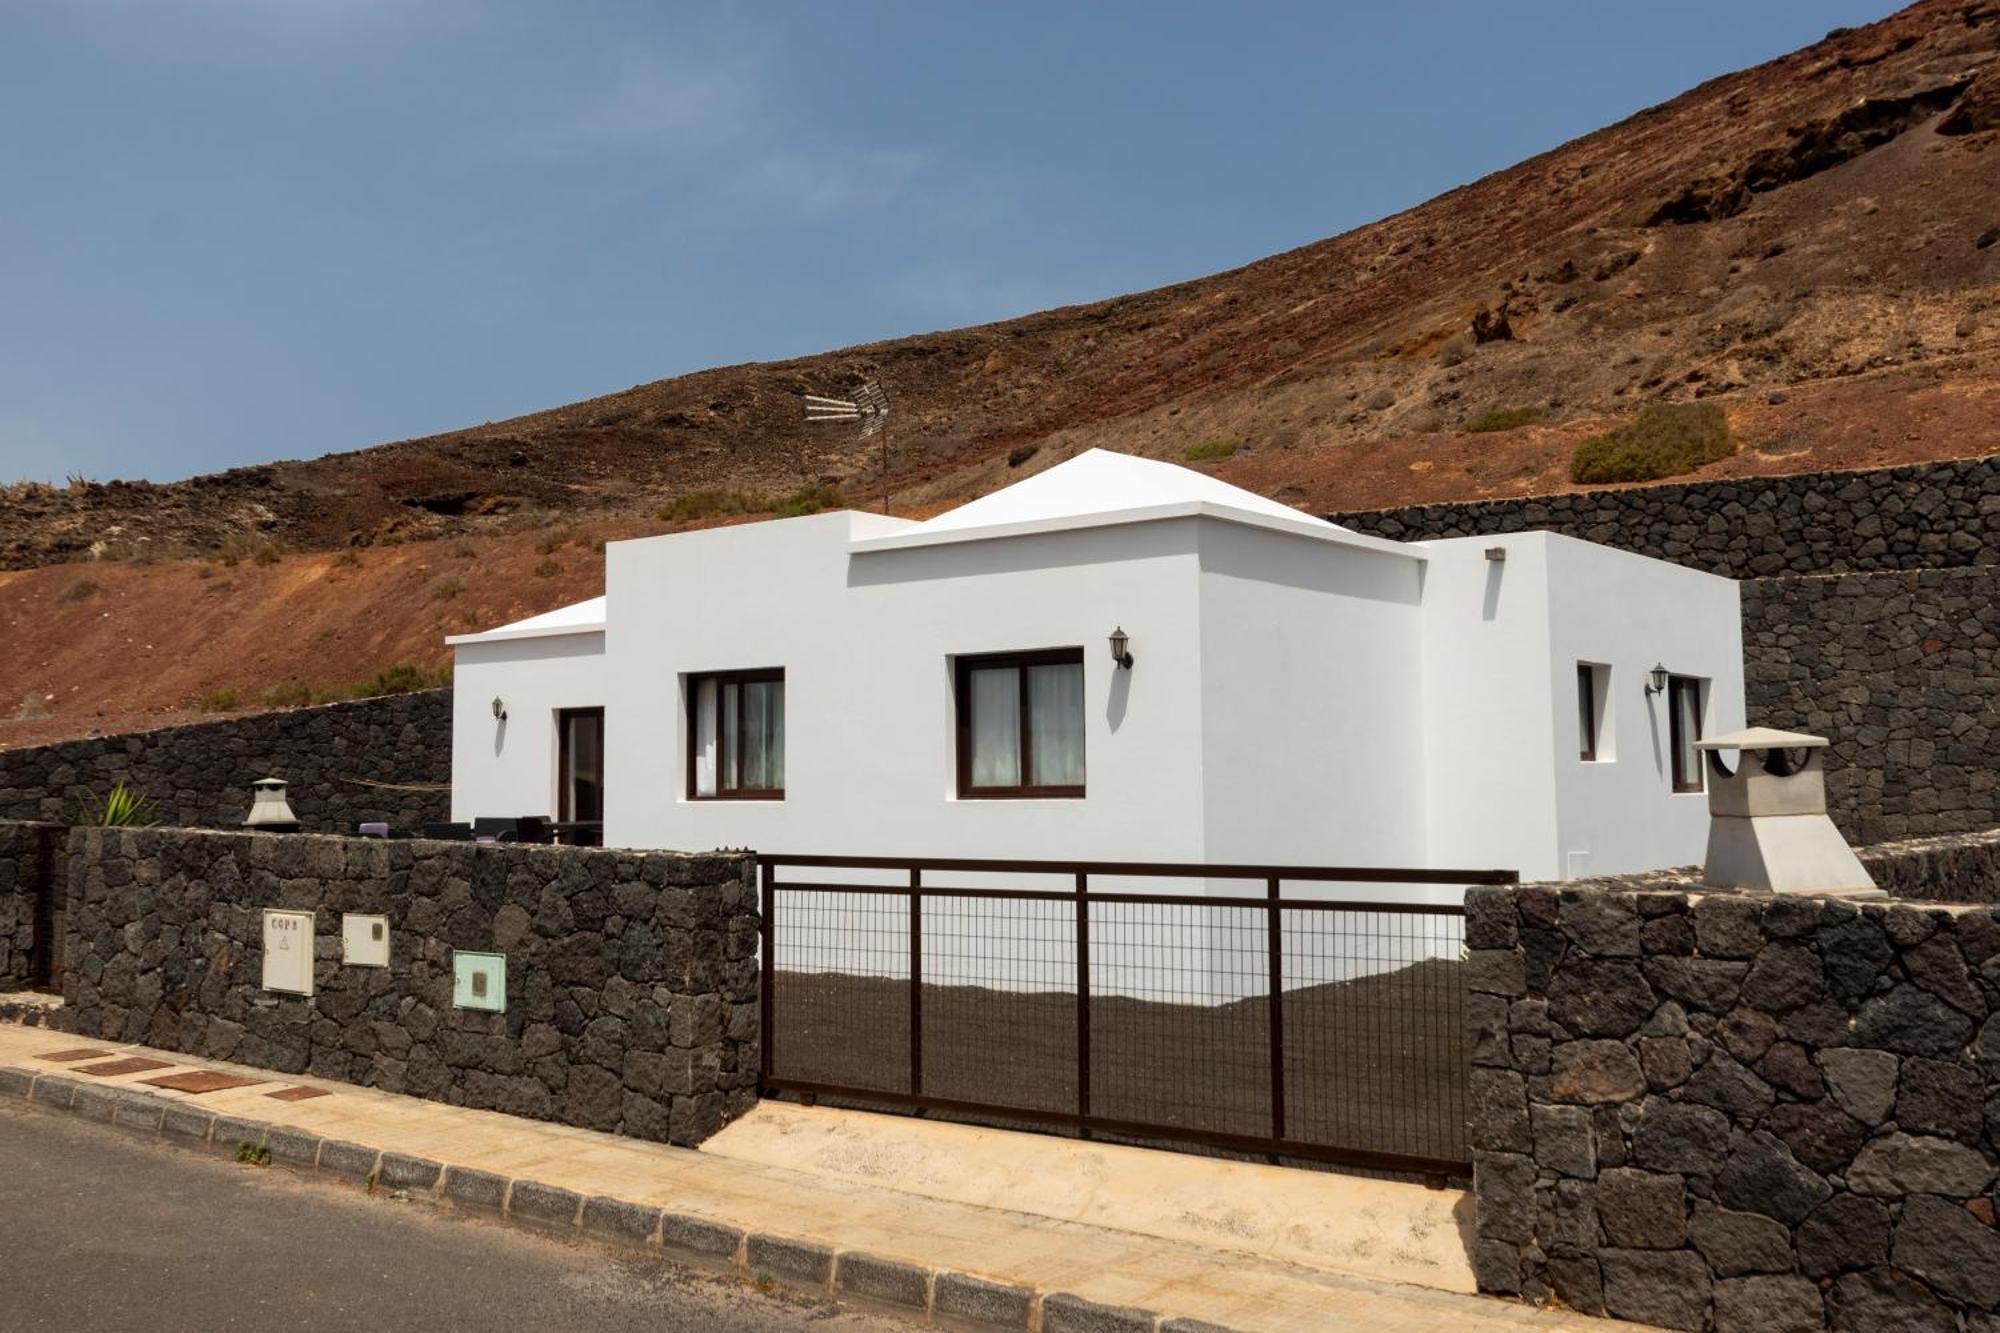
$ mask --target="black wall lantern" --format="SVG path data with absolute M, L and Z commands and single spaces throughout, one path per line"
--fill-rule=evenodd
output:
M 1647 685 L 1647 692 L 1653 694 L 1663 693 L 1667 688 L 1669 680 L 1669 674 L 1666 668 L 1661 664 L 1656 663 L 1649 673 Z
M 1109 636 L 1111 657 L 1120 668 L 1127 669 L 1132 667 L 1134 659 L 1128 648 L 1129 639 L 1122 627 L 1116 627 Z

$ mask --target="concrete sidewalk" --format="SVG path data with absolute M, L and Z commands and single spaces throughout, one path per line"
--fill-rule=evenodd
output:
M 658 1144 L 133 1046 L 84 1041 L 62 1032 L 0 1024 L 0 1091 L 146 1134 L 234 1154 L 243 1143 L 268 1148 L 273 1163 L 437 1198 L 531 1224 L 581 1228 L 610 1240 L 652 1246 L 919 1312 L 1055 1333 L 1222 1328 L 1252 1331 L 1525 1330 L 1610 1330 L 1610 1321 L 1314 1269 L 1228 1249 L 908 1192 L 873 1182 Z M 201 1070 L 247 1081 L 201 1093 L 148 1082 Z

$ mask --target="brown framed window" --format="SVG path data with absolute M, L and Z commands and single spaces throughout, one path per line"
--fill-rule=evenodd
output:
M 559 710 L 557 716 L 559 764 L 557 817 L 560 822 L 601 822 L 603 818 L 603 770 L 604 710 L 600 707 Z
M 964 798 L 1082 797 L 1085 793 L 1084 670 L 1081 647 L 1043 651 L 958 657 L 955 662 L 958 792 Z
M 1675 792 L 1700 792 L 1704 790 L 1702 753 L 1692 747 L 1701 739 L 1702 701 L 1702 680 L 1691 677 L 1669 676 L 1667 693 L 1669 719 L 1672 786 Z
M 784 794 L 785 689 L 783 668 L 696 674 L 687 677 L 688 725 L 688 799 L 781 799 Z

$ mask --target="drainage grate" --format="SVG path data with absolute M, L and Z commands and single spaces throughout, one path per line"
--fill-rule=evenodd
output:
M 256 1085 L 265 1081 L 213 1071 L 200 1070 L 142 1080 L 148 1085 L 197 1094 Z
M 155 1060 L 139 1057 L 128 1057 L 106 1063 L 77 1066 L 75 1071 L 100 1077 L 109 1077 L 172 1068 L 171 1062 Z

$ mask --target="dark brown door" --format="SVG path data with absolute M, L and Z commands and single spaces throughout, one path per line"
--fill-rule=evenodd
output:
M 563 710 L 558 713 L 559 745 L 559 777 L 558 820 L 562 822 L 600 822 L 603 818 L 603 765 L 604 711 L 601 707 Z

